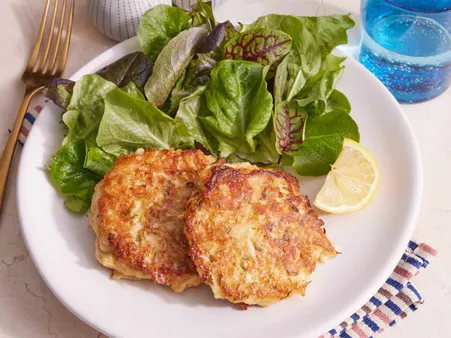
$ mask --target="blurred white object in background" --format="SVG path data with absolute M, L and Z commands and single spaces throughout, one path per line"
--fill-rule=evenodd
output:
M 190 11 L 191 7 L 198 1 L 196 0 L 174 0 L 173 3 L 174 5 L 184 9 L 185 10 Z M 214 8 L 218 6 L 227 1 L 228 0 L 211 0 L 212 2 L 212 7 Z
M 89 16 L 94 24 L 100 32 L 108 37 L 117 41 L 123 41 L 136 35 L 137 30 L 140 19 L 147 10 L 160 4 L 175 5 L 189 11 L 193 5 L 197 0 L 112 0 L 87 0 L 87 11 Z M 211 0 L 214 8 L 228 0 Z
M 117 41 L 123 41 L 136 35 L 137 30 L 140 19 L 147 10 L 160 4 L 172 5 L 172 0 L 91 0 L 87 0 L 87 8 L 88 14 L 94 24 L 99 30 L 102 33 L 108 37 Z

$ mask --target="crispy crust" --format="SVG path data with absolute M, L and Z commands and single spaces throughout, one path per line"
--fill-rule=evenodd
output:
M 308 284 L 310 274 L 314 271 L 317 261 L 336 256 L 337 252 L 324 233 L 323 224 L 311 207 L 308 198 L 300 193 L 298 180 L 286 172 L 262 169 L 248 164 L 238 164 L 232 165 L 218 164 L 209 166 L 200 173 L 201 181 L 198 192 L 192 196 L 187 206 L 185 231 L 190 247 L 189 253 L 203 282 L 210 285 L 216 298 L 226 299 L 235 303 L 256 304 L 265 306 L 297 293 L 303 295 Z
M 118 158 L 113 169 L 106 174 L 103 180 L 97 185 L 89 216 L 90 222 L 97 236 L 96 257 L 100 263 L 114 270 L 112 278 L 149 279 L 161 284 L 169 285 L 176 291 L 182 291 L 187 287 L 197 285 L 201 282 L 194 265 L 188 256 L 188 245 L 184 232 L 184 213 L 187 201 L 198 184 L 198 172 L 207 165 L 215 161 L 213 157 L 204 155 L 200 150 L 181 151 L 169 150 L 148 150 L 132 155 L 123 155 Z

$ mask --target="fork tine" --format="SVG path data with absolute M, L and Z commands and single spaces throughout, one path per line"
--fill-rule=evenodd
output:
M 63 46 L 62 50 L 62 54 L 59 62 L 58 67 L 55 73 L 56 74 L 61 75 L 65 67 L 70 44 L 72 27 L 74 12 L 75 1 L 71 0 L 70 5 L 70 9 L 67 28 Z
M 28 70 L 32 70 L 34 67 L 38 56 L 42 41 L 46 23 L 50 2 L 50 0 L 47 0 L 45 7 L 43 16 L 41 20 L 39 31 L 38 35 L 35 42 L 34 48 L 27 67 Z
M 60 45 L 63 28 L 66 14 L 66 10 L 67 0 L 63 0 L 63 5 L 60 22 L 59 26 L 58 33 L 52 56 L 50 60 L 51 60 L 48 67 L 48 71 L 51 75 L 51 73 L 54 68 L 56 61 Z
M 47 61 L 51 45 L 53 38 L 53 33 L 57 14 L 59 2 L 59 0 L 55 0 L 55 1 L 52 18 L 49 31 L 48 34 L 46 46 L 44 50 L 44 54 L 41 56 L 41 60 L 39 66 L 37 70 L 39 72 L 43 72 Z

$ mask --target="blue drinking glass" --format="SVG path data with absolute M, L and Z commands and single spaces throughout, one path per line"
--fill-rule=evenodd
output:
M 443 93 L 451 85 L 451 0 L 362 0 L 361 12 L 362 24 L 362 41 L 360 52 L 359 61 L 382 81 L 400 103 L 413 103 L 429 100 Z

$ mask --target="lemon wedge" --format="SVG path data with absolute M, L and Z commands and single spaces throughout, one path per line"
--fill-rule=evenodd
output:
M 376 192 L 380 181 L 380 171 L 377 163 L 373 156 L 363 147 L 358 143 L 350 139 L 345 138 L 342 150 L 336 161 L 332 166 L 331 170 L 327 175 L 325 183 L 317 195 L 313 203 L 316 207 L 327 212 L 334 213 L 343 213 L 356 211 L 361 209 L 369 204 Z

